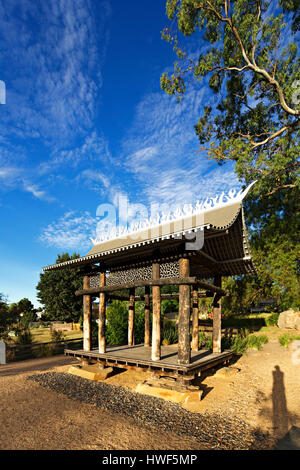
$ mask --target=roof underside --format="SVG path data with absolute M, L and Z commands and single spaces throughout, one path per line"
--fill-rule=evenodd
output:
M 200 249 L 191 249 L 191 274 L 201 277 L 209 277 L 215 273 L 226 275 L 252 274 L 256 272 L 251 256 L 244 218 L 242 202 L 236 203 L 206 211 L 199 220 L 195 215 L 183 220 L 179 231 L 180 221 L 159 225 L 154 230 L 149 228 L 136 233 L 134 237 L 126 236 L 96 244 L 87 255 L 80 258 L 46 267 L 44 271 L 90 266 L 94 266 L 100 263 L 99 269 L 113 270 L 132 265 L 142 265 L 147 264 L 155 259 L 171 259 L 186 251 L 186 241 L 190 241 L 190 233 L 196 233 L 201 231 L 204 235 L 204 246 Z

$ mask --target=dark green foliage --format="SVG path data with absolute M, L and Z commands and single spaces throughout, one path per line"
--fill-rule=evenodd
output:
M 8 305 L 6 299 L 3 294 L 0 293 L 0 338 L 4 340 L 8 338 L 8 334 L 14 324 L 18 321 L 19 317 L 19 313 L 14 309 L 11 309 Z
M 176 324 L 172 322 L 168 322 L 165 326 L 162 331 L 162 344 L 176 344 L 178 341 L 178 328 Z
M 128 302 L 114 300 L 109 305 L 107 309 L 107 316 L 106 339 L 108 345 L 122 345 L 128 343 Z M 144 306 L 143 302 L 135 302 L 135 321 L 134 326 L 135 344 L 140 344 L 144 342 L 144 323 L 145 319 L 144 314 Z
M 265 322 L 266 326 L 277 326 L 279 315 L 279 313 L 274 313 L 269 316 L 269 317 L 265 319 Z
M 17 328 L 16 327 L 15 332 L 17 339 L 17 341 L 18 343 L 23 345 L 30 344 L 33 342 L 32 335 L 30 329 L 26 328 Z
M 297 335 L 285 333 L 279 337 L 279 342 L 282 347 L 287 347 L 289 346 L 291 342 L 295 340 L 300 341 L 300 335 Z
M 38 321 L 37 320 L 37 316 L 35 312 L 33 311 L 28 311 L 24 313 L 23 314 L 20 320 L 19 324 L 25 328 L 29 328 L 30 324 L 30 323 Z
M 300 308 L 299 262 L 300 256 L 300 246 L 298 240 L 300 218 L 299 189 L 300 69 L 300 57 L 295 33 L 299 30 L 299 0 L 254 1 L 244 0 L 233 2 L 226 0 L 167 0 L 166 5 L 167 14 L 173 25 L 163 31 L 163 37 L 172 44 L 177 57 L 172 75 L 164 74 L 161 78 L 161 87 L 168 93 L 180 97 L 184 95 L 188 81 L 191 77 L 207 86 L 206 102 L 195 128 L 203 152 L 220 165 L 233 160 L 238 178 L 245 184 L 258 180 L 245 202 L 245 212 L 250 230 L 252 250 L 258 273 L 257 277 L 243 276 L 227 281 L 233 295 L 224 301 L 229 311 L 241 314 L 254 303 L 264 298 L 275 297 L 279 299 L 279 308 L 284 309 L 289 307 Z M 200 53 L 198 57 L 189 57 L 184 48 L 193 34 L 193 50 L 198 39 Z
M 53 342 L 57 343 L 63 341 L 65 339 L 65 335 L 64 335 L 63 331 L 59 331 L 54 329 L 51 329 L 50 334 L 51 338 L 51 342 Z
M 107 314 L 106 312 L 107 319 L 106 336 L 106 340 L 108 345 L 120 345 L 127 344 L 128 340 L 128 303 L 126 302 L 116 300 L 111 302 L 107 309 Z
M 40 280 L 37 286 L 38 298 L 45 309 L 45 313 L 43 316 L 43 321 L 56 321 L 77 322 L 82 314 L 82 297 L 75 297 L 75 291 L 82 288 L 82 276 L 79 276 L 79 269 L 61 269 L 63 270 L 50 271 L 40 274 Z M 58 256 L 56 263 L 58 263 L 78 258 L 80 255 L 75 253 L 70 257 L 68 253 L 64 253 Z

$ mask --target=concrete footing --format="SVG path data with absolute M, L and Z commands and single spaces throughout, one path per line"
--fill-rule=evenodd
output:
M 156 397 L 180 404 L 180 405 L 189 410 L 197 412 L 198 411 L 197 406 L 199 407 L 200 402 L 202 394 L 202 391 L 198 390 L 190 391 L 181 391 L 168 389 L 163 387 L 153 386 L 144 382 L 138 384 L 135 391 L 142 394 Z
M 94 365 L 88 365 L 80 366 L 82 365 L 76 366 L 71 366 L 68 371 L 71 374 L 79 376 L 87 379 L 96 381 L 101 380 L 99 381 L 104 380 L 110 376 L 113 372 L 113 367 L 101 368 L 96 364 Z

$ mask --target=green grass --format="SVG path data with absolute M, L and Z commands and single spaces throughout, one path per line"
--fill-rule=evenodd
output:
M 279 337 L 279 342 L 282 347 L 288 347 L 290 343 L 294 340 L 300 340 L 300 335 L 295 335 L 287 333 L 285 333 Z
M 248 342 L 247 344 L 248 348 L 252 348 L 258 350 L 262 349 L 262 345 L 268 343 L 268 337 L 265 335 L 252 335 L 248 337 Z
M 250 334 L 248 329 L 242 329 L 241 332 L 233 336 L 229 334 L 222 337 L 222 349 L 228 349 L 232 350 L 235 354 L 242 355 L 250 348 L 258 350 L 261 350 L 263 344 L 268 343 L 268 339 L 267 335 L 258 335 Z M 211 334 L 207 335 L 203 332 L 199 332 L 199 349 L 203 348 L 212 349 L 212 339 Z
M 32 339 L 34 343 L 43 343 L 50 342 L 52 341 L 50 333 L 50 328 L 33 328 L 35 329 L 31 329 Z M 65 339 L 79 339 L 83 337 L 83 332 L 81 331 L 71 330 L 73 331 L 65 331 L 63 332 Z

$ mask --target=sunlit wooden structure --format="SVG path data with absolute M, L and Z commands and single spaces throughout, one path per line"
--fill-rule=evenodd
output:
M 96 243 L 87 255 L 77 259 L 45 267 L 44 271 L 79 268 L 83 279 L 83 289 L 75 293 L 79 296 L 83 296 L 84 328 L 83 349 L 78 351 L 66 350 L 65 354 L 74 356 L 86 362 L 94 362 L 115 367 L 138 367 L 150 369 L 161 375 L 168 375 L 187 380 L 191 379 L 203 369 L 228 361 L 232 355 L 230 351 L 221 351 L 221 297 L 230 294 L 222 289 L 222 277 L 256 272 L 252 260 L 245 225 L 242 202 L 249 189 L 235 194 L 232 190 L 228 196 L 221 196 L 188 209 L 185 213 L 177 213 L 163 217 L 158 222 L 137 227 L 131 232 L 109 237 Z M 107 347 L 105 336 L 106 310 L 107 303 L 111 299 L 128 301 L 128 346 Z M 178 348 L 173 346 L 161 347 L 161 301 L 167 298 L 179 298 L 178 335 Z M 213 297 L 213 351 L 198 350 L 198 297 L 208 296 Z M 134 330 L 135 304 L 137 300 L 145 302 L 145 336 L 143 345 L 135 345 Z M 91 348 L 91 325 L 92 297 L 99 297 L 99 340 L 97 349 Z M 161 294 L 161 287 L 167 285 L 179 285 L 179 294 Z M 145 293 L 141 296 L 136 296 L 135 289 L 142 286 Z M 152 307 L 152 335 L 150 331 L 151 305 Z

